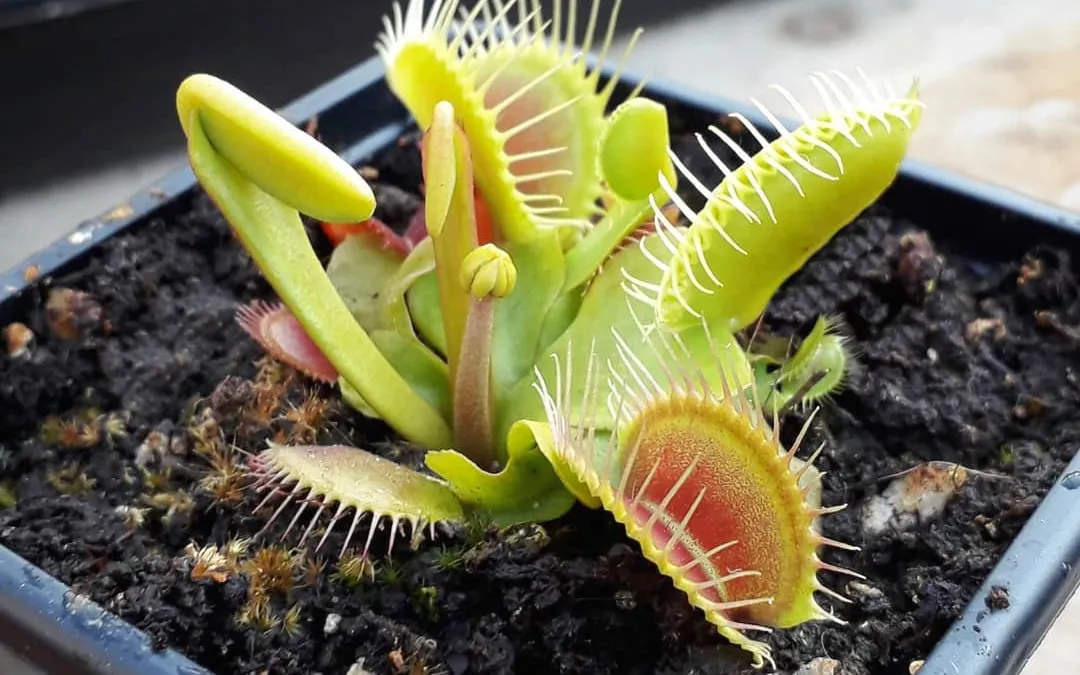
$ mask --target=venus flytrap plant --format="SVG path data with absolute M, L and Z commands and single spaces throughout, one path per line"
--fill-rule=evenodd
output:
M 285 303 L 283 307 L 257 306 L 240 311 L 240 321 L 272 354 L 318 379 L 337 379 L 345 400 L 365 414 L 386 420 L 407 439 L 432 449 L 426 462 L 468 506 L 489 512 L 501 523 L 553 518 L 571 506 L 574 498 L 537 446 L 544 430 L 516 424 L 531 417 L 514 413 L 539 353 L 572 322 L 584 288 L 619 241 L 649 217 L 648 200 L 630 202 L 608 193 L 598 167 L 600 150 L 625 153 L 641 175 L 674 175 L 667 158 L 654 150 L 635 160 L 632 148 L 596 142 L 608 126 L 604 111 L 615 81 L 597 92 L 598 74 L 577 65 L 572 52 L 573 26 L 547 33 L 537 7 L 520 14 L 520 23 L 497 36 L 487 32 L 450 38 L 448 20 L 458 3 L 437 3 L 425 17 L 422 3 L 415 3 L 391 25 L 382 43 L 391 81 L 426 129 L 422 146 L 426 189 L 424 220 L 428 237 L 399 247 L 380 227 L 362 227 L 339 243 L 325 272 L 317 263 L 302 235 L 296 211 L 303 200 L 287 192 L 263 199 L 262 175 L 251 171 L 229 182 L 201 169 L 199 175 Z M 319 171 L 340 182 L 341 165 L 315 161 L 327 152 L 254 101 L 228 84 L 201 74 L 188 79 L 177 94 L 194 166 L 273 165 L 290 152 L 315 169 L 300 182 L 318 182 Z M 461 285 L 462 264 L 478 248 L 499 246 L 504 270 L 518 279 L 514 292 L 503 298 L 474 298 Z M 392 518 L 391 510 L 356 498 L 351 489 L 310 494 L 315 482 L 291 470 L 292 496 L 318 497 L 324 507 L 361 507 Z M 444 100 L 412 102 L 407 92 L 417 88 L 409 69 L 433 54 L 446 72 L 434 81 Z M 662 107 L 652 103 L 643 138 L 666 146 L 666 122 Z M 267 450 L 267 466 L 285 466 L 289 460 L 316 462 L 306 448 L 276 449 Z M 244 137 L 217 139 L 202 118 L 246 125 Z M 358 366 L 371 361 L 392 385 L 384 396 L 359 374 Z M 578 231 L 596 221 L 600 202 L 610 205 L 572 260 L 565 249 Z M 336 222 L 361 222 L 372 210 L 366 206 L 337 216 Z M 476 216 L 481 195 L 491 226 L 482 232 Z M 619 130 L 645 116 L 633 111 L 617 118 Z M 559 156 L 570 163 L 538 170 L 536 164 Z M 257 199 L 274 205 L 259 223 Z M 420 504 L 408 522 L 430 521 Z M 424 419 L 404 420 L 412 406 L 425 412 Z M 539 419 L 539 402 L 530 399 L 524 407 Z M 347 354 L 346 336 L 359 352 Z M 641 99 L 631 100 L 635 110 L 644 110 Z M 587 32 L 586 43 L 595 31 L 595 19 Z
M 752 157 L 721 130 L 712 131 L 744 164 L 731 169 L 700 135 L 702 149 L 726 178 L 709 188 L 669 149 L 666 111 L 655 102 L 633 95 L 609 113 L 615 78 L 600 88 L 598 72 L 577 60 L 574 26 L 560 1 L 551 22 L 528 0 L 481 0 L 469 11 L 453 0 L 412 1 L 403 12 L 397 5 L 379 44 L 391 86 L 421 125 L 425 232 L 399 237 L 370 220 L 374 205 L 369 187 L 331 152 L 233 87 L 205 75 L 191 76 L 178 91 L 178 106 L 196 173 L 285 304 L 241 309 L 240 321 L 273 355 L 317 379 L 336 381 L 346 402 L 424 448 L 432 478 L 355 448 L 274 445 L 253 459 L 249 470 L 265 507 L 284 495 L 266 526 L 293 508 L 286 535 L 314 510 L 300 540 L 305 543 L 325 514 L 332 517 L 315 549 L 353 512 L 342 549 L 346 551 L 368 513 L 365 557 L 379 523 L 412 526 L 414 540 L 425 527 L 478 514 L 502 524 L 549 520 L 565 513 L 575 501 L 609 510 L 720 631 L 764 663 L 769 651 L 745 631 L 832 617 L 815 602 L 818 569 L 835 569 L 817 558 L 820 546 L 843 546 L 818 535 L 820 507 L 820 474 L 794 452 L 780 444 L 777 415 L 792 403 L 815 401 L 840 385 L 849 355 L 841 335 L 822 319 L 792 356 L 784 350 L 749 351 L 737 337 L 763 310 L 776 288 L 891 183 L 918 119 L 919 101 L 842 80 L 846 94 L 826 75 L 816 80 L 830 110 L 792 130 L 759 105 L 780 136 L 771 143 L 748 119 L 739 119 L 762 148 Z M 333 223 L 364 223 L 339 240 L 325 270 L 315 258 L 297 212 Z M 681 180 L 706 200 L 694 211 L 677 190 Z M 582 48 L 588 51 L 599 23 L 594 1 Z M 600 401 L 601 365 L 607 365 L 607 402 Z M 613 12 L 601 51 L 611 43 Z

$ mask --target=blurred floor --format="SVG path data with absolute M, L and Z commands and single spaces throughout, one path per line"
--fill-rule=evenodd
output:
M 806 103 L 817 98 L 804 76 L 815 70 L 865 71 L 901 89 L 917 74 L 927 110 L 912 150 L 913 156 L 1080 211 L 1080 1 L 1067 0 L 749 0 L 694 12 L 648 28 L 631 61 L 630 68 L 736 98 L 759 96 L 768 104 L 779 102 L 766 86 L 782 83 Z M 0 78 L 10 96 L 12 73 L 27 91 L 41 93 L 41 99 L 8 98 L 0 109 L 0 147 L 6 162 L 0 169 L 0 269 L 64 234 L 80 220 L 103 211 L 182 161 L 181 136 L 171 116 L 171 91 L 185 72 L 207 69 L 232 79 L 272 105 L 280 105 L 369 55 L 375 25 L 365 19 L 380 2 L 307 3 L 300 0 L 233 1 L 186 0 L 182 13 L 175 2 L 156 0 L 111 11 L 153 12 L 150 31 L 135 19 L 108 28 L 104 18 L 84 22 L 85 30 L 58 24 L 50 39 L 83 40 L 87 56 L 86 73 L 56 61 L 39 32 L 36 44 L 14 45 L 0 32 Z M 1080 603 L 1072 603 L 1023 675 L 1080 672 L 1080 654 L 1068 641 L 1080 631 Z M 59 120 L 56 134 L 34 124 L 43 118 Z M 646 0 L 625 0 L 624 6 L 661 7 Z
M 853 75 L 858 67 L 902 90 L 918 75 L 927 108 L 910 155 L 988 181 L 999 183 L 1038 198 L 1080 211 L 1080 3 L 1075 0 L 948 0 L 775 0 L 768 2 L 745 1 L 704 14 L 684 17 L 647 31 L 631 61 L 632 68 L 737 98 L 760 97 L 765 104 L 783 103 L 767 86 L 781 83 L 805 104 L 820 100 L 805 76 L 812 71 L 837 69 Z
M 0 644 L 0 672 L 4 675 L 52 675 L 26 665 L 24 661 L 16 660 L 15 654 Z

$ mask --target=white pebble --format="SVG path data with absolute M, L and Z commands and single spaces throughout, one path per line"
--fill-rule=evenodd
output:
M 331 613 L 326 616 L 323 630 L 325 635 L 331 635 L 337 632 L 342 618 L 341 614 Z
M 939 516 L 967 479 L 967 472 L 962 466 L 945 462 L 927 462 L 895 478 L 881 495 L 875 495 L 866 502 L 862 514 L 862 528 L 864 537 L 874 537 L 888 530 L 902 531 L 910 529 Z
M 839 672 L 840 662 L 836 660 L 824 657 L 819 657 L 801 666 L 795 675 L 834 675 Z

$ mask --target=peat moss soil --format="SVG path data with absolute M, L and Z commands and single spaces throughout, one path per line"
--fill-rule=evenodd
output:
M 352 443 L 414 463 L 418 455 L 397 443 L 385 427 L 342 408 L 333 393 L 260 361 L 260 351 L 233 321 L 238 302 L 270 297 L 269 289 L 207 199 L 200 194 L 176 204 L 142 229 L 104 242 L 81 270 L 51 284 L 86 292 L 50 315 L 42 288 L 37 310 L 25 319 L 38 338 L 25 354 L 0 360 L 0 484 L 15 503 L 0 510 L 0 542 L 103 606 L 220 675 L 246 673 L 342 675 L 358 661 L 370 673 L 753 673 L 638 551 L 606 513 L 577 508 L 557 522 L 499 533 L 475 527 L 441 536 L 414 553 L 399 535 L 392 563 L 385 562 L 386 532 L 375 538 L 376 577 L 352 587 L 342 579 L 334 557 L 298 559 L 282 585 L 254 613 L 249 602 L 250 571 L 195 581 L 183 548 L 255 535 L 267 515 L 249 515 L 256 498 L 233 492 L 235 478 L 217 473 L 219 502 L 207 491 L 208 458 L 232 444 L 256 452 L 268 439 Z M 824 572 L 824 581 L 855 599 L 835 610 L 850 625 L 810 624 L 770 636 L 781 672 L 820 657 L 836 659 L 843 674 L 906 675 L 911 661 L 925 657 L 968 601 L 1078 446 L 1080 392 L 1076 380 L 1080 280 L 1065 251 L 1018 251 L 1011 261 L 984 263 L 923 237 L 920 227 L 874 207 L 847 228 L 784 287 L 768 310 L 765 326 L 783 336 L 805 330 L 820 312 L 843 317 L 861 354 L 845 390 L 824 406 L 812 433 L 828 443 L 818 465 L 827 472 L 824 502 L 852 505 L 823 523 L 826 535 L 863 546 L 862 553 L 827 553 L 827 560 L 864 572 L 863 585 Z M 971 477 L 939 518 L 870 539 L 860 533 L 860 512 L 867 498 L 884 490 L 882 477 L 935 459 L 998 475 Z M 418 204 L 419 165 L 414 136 L 373 158 L 383 218 L 400 227 Z M 706 167 L 687 132 L 712 121 L 698 117 L 672 121 L 676 145 L 699 171 Z M 956 221 L 951 226 L 979 237 L 980 222 Z M 272 535 L 253 543 L 248 555 L 277 541 Z M 327 256 L 327 243 L 312 229 L 318 251 Z M 323 551 L 337 552 L 335 534 Z

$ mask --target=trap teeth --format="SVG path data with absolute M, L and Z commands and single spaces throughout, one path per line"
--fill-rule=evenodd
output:
M 371 514 L 363 555 L 367 555 L 376 531 L 384 521 L 389 521 L 390 549 L 400 531 L 408 529 L 414 544 L 418 543 L 426 526 L 433 537 L 436 523 L 464 521 L 464 512 L 456 497 L 444 483 L 368 452 L 350 446 L 284 446 L 271 443 L 269 448 L 250 460 L 248 469 L 252 479 L 251 487 L 257 494 L 266 494 L 254 511 L 259 512 L 276 499 L 281 500 L 260 533 L 264 533 L 290 508 L 296 509 L 282 537 L 287 538 L 306 515 L 315 510 L 298 542 L 301 547 L 307 543 L 326 514 L 331 515 L 314 549 L 320 550 L 339 524 L 353 514 L 340 551 L 348 549 L 366 515 Z
M 811 465 L 816 454 L 805 461 L 795 456 L 810 426 L 807 420 L 791 449 L 782 446 L 778 426 L 768 421 L 759 401 L 749 396 L 724 360 L 701 364 L 658 332 L 647 333 L 638 322 L 639 335 L 628 341 L 615 332 L 619 363 L 606 380 L 617 408 L 612 414 L 618 428 L 605 443 L 595 440 L 588 412 L 576 413 L 566 391 L 574 391 L 572 376 L 585 376 L 583 401 L 596 400 L 602 378 L 593 370 L 597 359 L 594 348 L 585 368 L 571 369 L 571 347 L 556 367 L 554 395 L 540 374 L 536 384 L 555 438 L 555 453 L 626 530 L 642 550 L 723 636 L 753 655 L 758 666 L 771 661 L 769 645 L 749 637 L 751 632 L 790 627 L 812 620 L 836 620 L 815 601 L 815 592 L 830 594 L 817 579 L 818 570 L 832 570 L 817 557 L 820 547 L 849 548 L 843 543 L 824 538 L 817 531 L 816 520 L 824 511 L 818 502 L 821 474 Z M 717 370 L 716 385 L 707 383 L 706 364 Z M 715 335 L 708 338 L 713 356 L 720 356 Z
M 309 378 L 328 383 L 334 383 L 338 378 L 337 370 L 308 335 L 299 322 L 282 303 L 268 303 L 260 299 L 239 308 L 236 314 L 236 320 L 246 333 L 262 346 L 271 357 L 292 367 Z
M 559 18 L 574 15 L 576 2 L 567 7 L 559 0 L 553 17 L 543 17 L 539 3 L 522 0 L 478 0 L 467 8 L 453 0 L 430 4 L 420 0 L 409 0 L 384 19 L 384 29 L 375 46 L 386 67 L 388 84 L 424 128 L 429 127 L 437 101 L 452 103 L 458 122 L 471 142 L 477 184 L 482 190 L 503 238 L 510 241 L 528 240 L 544 229 L 572 230 L 588 227 L 598 202 L 607 192 L 598 170 L 598 142 L 608 118 L 607 108 L 620 77 L 617 72 L 600 84 L 600 69 L 580 56 L 595 50 L 605 60 L 614 39 L 619 7 L 618 1 L 601 17 L 606 0 L 593 0 L 588 25 L 580 32 L 574 22 Z M 632 51 L 636 33 L 625 50 Z

